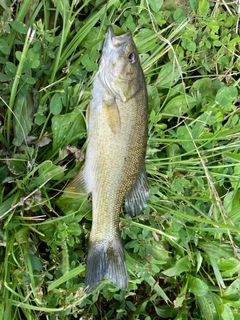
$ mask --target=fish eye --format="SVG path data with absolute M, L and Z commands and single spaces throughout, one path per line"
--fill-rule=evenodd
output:
M 135 52 L 134 54 L 133 52 L 129 54 L 128 59 L 130 63 L 132 63 L 136 62 L 136 57 Z

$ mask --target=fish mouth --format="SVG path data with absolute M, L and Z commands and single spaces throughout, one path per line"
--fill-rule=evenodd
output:
M 114 31 L 112 26 L 109 26 L 107 34 L 109 34 L 109 36 L 112 40 L 113 44 L 117 43 L 116 44 L 118 47 L 118 43 L 120 43 L 127 42 L 131 37 L 131 32 L 127 31 L 129 32 L 119 35 L 115 35 Z
M 125 102 L 127 98 L 120 93 L 121 89 L 117 90 L 116 87 L 118 87 L 117 83 L 129 81 L 129 78 L 120 72 L 117 66 L 121 58 L 125 58 L 125 50 L 126 48 L 132 40 L 132 36 L 131 31 L 121 35 L 116 35 L 113 30 L 112 26 L 109 26 L 106 36 L 102 52 L 100 64 L 98 73 L 100 81 L 106 86 L 113 96 L 117 99 Z M 114 68 L 110 68 L 112 63 L 113 67 Z M 119 63 L 121 68 L 122 63 Z
M 121 50 L 123 50 L 127 43 L 131 38 L 131 33 L 129 32 L 126 33 L 121 35 L 115 35 L 114 31 L 112 26 L 109 26 L 106 37 L 103 49 L 104 54 L 108 54 L 109 53 L 113 50 L 117 48 L 121 47 Z
M 107 33 L 107 37 L 109 37 L 111 39 L 116 36 L 115 34 L 112 26 L 109 26 L 108 29 Z

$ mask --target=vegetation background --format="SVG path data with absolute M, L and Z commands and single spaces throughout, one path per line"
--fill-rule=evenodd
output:
M 84 0 L 80 1 L 60 0 L 26 0 L 20 1 L 0 0 L 0 242 L 0 319 L 146 319 L 186 319 L 227 320 L 240 319 L 240 176 L 239 57 L 240 41 L 239 30 L 240 2 L 236 0 L 188 0 L 144 0 L 140 1 L 130 0 Z M 114 24 L 123 32 L 131 29 L 139 52 L 148 88 L 149 102 L 149 136 L 146 162 L 151 194 L 149 205 L 145 213 L 133 219 L 123 216 L 120 224 L 130 280 L 129 291 L 123 292 L 105 281 L 93 295 L 86 296 L 84 288 L 85 259 L 91 224 L 91 200 L 87 195 L 74 201 L 65 197 L 62 192 L 69 180 L 75 176 L 83 162 L 86 136 L 85 109 L 91 98 L 90 94 L 94 75 L 97 69 L 104 36 L 109 24 Z

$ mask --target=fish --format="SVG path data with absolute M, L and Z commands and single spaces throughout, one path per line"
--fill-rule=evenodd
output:
M 92 97 L 87 112 L 88 134 L 85 161 L 80 171 L 64 191 L 69 195 L 85 192 L 92 194 L 92 224 L 86 261 L 86 269 L 85 284 L 87 292 L 93 292 L 104 278 L 123 290 L 128 290 L 128 276 L 121 237 L 119 229 L 119 220 L 124 201 L 127 215 L 134 216 L 146 208 L 150 193 L 146 173 L 145 163 L 148 129 L 148 100 L 145 80 L 136 46 L 133 40 L 131 32 L 116 36 L 111 25 L 107 32 L 103 47 L 98 70 L 93 82 Z

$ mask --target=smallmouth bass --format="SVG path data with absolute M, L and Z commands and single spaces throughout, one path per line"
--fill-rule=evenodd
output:
M 109 27 L 104 44 L 98 71 L 93 83 L 92 96 L 88 112 L 88 141 L 85 162 L 80 172 L 72 182 L 66 188 L 67 195 L 71 196 L 71 193 L 82 192 L 92 193 L 92 226 L 86 263 L 86 273 L 85 284 L 89 293 L 94 290 L 103 279 L 107 279 L 120 288 L 125 290 L 128 286 L 128 276 L 119 229 L 119 217 L 124 200 L 126 212 L 133 216 L 145 209 L 149 195 L 149 190 L 146 177 L 145 160 L 147 137 L 148 110 L 146 86 L 136 47 L 130 32 L 119 36 L 114 35 L 113 28 Z

